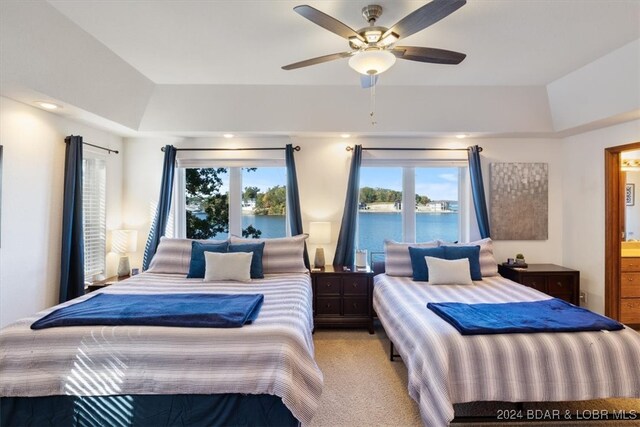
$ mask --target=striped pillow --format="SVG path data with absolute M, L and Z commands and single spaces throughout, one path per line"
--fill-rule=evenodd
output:
M 236 244 L 265 243 L 263 254 L 263 274 L 285 273 L 308 272 L 304 260 L 304 244 L 309 234 L 302 234 L 296 236 L 280 238 L 254 239 L 246 239 L 235 236 L 230 236 L 230 244 Z
M 149 268 L 147 272 L 153 273 L 176 274 L 188 275 L 191 259 L 191 252 L 193 239 L 184 239 L 170 238 L 163 236 L 160 240 L 156 253 L 151 260 Z M 226 240 L 199 240 L 200 242 L 207 243 L 218 244 L 226 242 Z
M 392 276 L 402 276 L 413 277 L 413 271 L 409 250 L 409 246 L 417 248 L 429 248 L 438 247 L 439 245 L 438 241 L 432 241 L 420 243 L 400 243 L 390 240 L 385 240 L 385 274 Z
M 439 241 L 439 245 L 458 246 L 480 246 L 480 255 L 479 257 L 481 273 L 482 277 L 498 276 L 498 266 L 493 253 L 493 242 L 490 237 L 476 241 L 465 243 L 460 243 L 456 244 Z

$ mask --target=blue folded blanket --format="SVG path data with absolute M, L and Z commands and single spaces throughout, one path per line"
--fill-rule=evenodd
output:
M 101 325 L 139 325 L 162 326 L 228 328 L 240 327 L 251 322 L 257 318 L 264 299 L 264 294 L 154 294 L 107 294 L 103 293 L 81 302 L 55 310 L 32 324 L 30 329 L 39 329 L 62 326 Z
M 470 304 L 449 302 L 441 303 L 428 303 L 427 307 L 452 325 L 463 335 L 548 332 L 560 332 L 618 330 L 623 329 L 623 325 L 611 319 L 573 305 L 565 301 L 553 298 L 548 300 L 529 302 L 495 303 Z

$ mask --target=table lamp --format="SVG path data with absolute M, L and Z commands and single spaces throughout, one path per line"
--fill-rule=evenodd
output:
M 309 230 L 309 243 L 318 245 L 329 244 L 331 241 L 331 222 L 311 222 Z M 316 248 L 314 263 L 314 267 L 319 268 L 323 268 L 325 264 L 324 248 L 321 245 Z
M 112 233 L 112 251 L 121 255 L 119 262 L 117 273 L 118 277 L 121 277 L 130 275 L 131 269 L 128 254 L 137 251 L 137 230 L 114 230 Z

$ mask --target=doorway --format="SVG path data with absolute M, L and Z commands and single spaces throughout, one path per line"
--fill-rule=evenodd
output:
M 605 149 L 605 315 L 617 320 L 621 320 L 622 310 L 621 306 L 623 294 L 621 284 L 623 262 L 622 257 L 622 241 L 628 238 L 625 225 L 625 211 L 626 207 L 625 192 L 626 179 L 621 171 L 623 152 L 635 150 L 640 150 L 640 141 L 628 144 Z M 629 264 L 625 261 L 625 267 Z

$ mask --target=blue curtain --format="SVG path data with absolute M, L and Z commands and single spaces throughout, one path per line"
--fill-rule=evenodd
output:
M 287 206 L 289 210 L 289 218 L 291 234 L 293 236 L 298 235 L 303 233 L 303 228 L 300 204 L 296 170 L 294 155 L 294 150 L 292 144 L 287 144 L 285 150 L 285 158 L 287 174 Z M 304 249 L 304 260 L 306 268 L 310 268 L 306 244 L 305 242 Z
M 345 202 L 343 215 L 333 264 L 338 265 L 350 266 L 354 264 L 356 231 L 358 210 L 359 195 L 360 172 L 362 157 L 362 145 L 355 145 L 353 152 Z
M 165 233 L 170 211 L 175 167 L 176 149 L 171 145 L 164 146 L 164 160 L 162 177 L 160 193 L 155 215 L 145 247 L 143 262 L 143 270 L 148 269 L 151 260 L 155 254 L 161 238 Z
M 480 149 L 477 145 L 468 147 L 468 159 L 472 192 L 479 231 L 482 238 L 490 237 L 490 228 L 482 175 L 480 153 Z
M 65 159 L 62 236 L 61 249 L 61 265 L 59 302 L 65 302 L 84 294 L 84 246 L 82 198 L 83 192 L 83 140 L 81 136 L 69 136 L 64 139 L 66 144 Z

